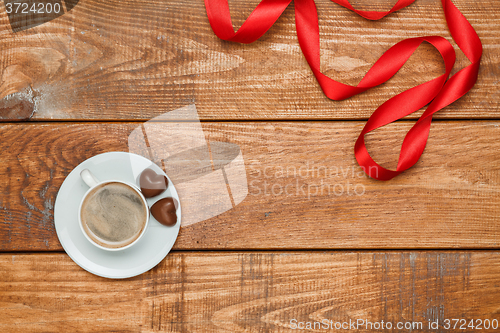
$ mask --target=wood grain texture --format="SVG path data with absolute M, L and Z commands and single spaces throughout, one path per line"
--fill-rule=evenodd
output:
M 447 318 L 500 320 L 498 299 L 500 295 L 500 254 L 496 252 L 364 252 L 204 253 L 171 253 L 155 268 L 137 277 L 125 280 L 110 280 L 94 276 L 80 268 L 66 254 L 0 255 L 0 329 L 5 332 L 263 332 L 298 332 L 290 328 L 290 321 L 311 322 L 326 320 L 334 323 L 361 320 L 394 324 L 410 322 L 422 323 L 422 329 L 412 330 L 419 332 L 456 332 L 460 330 L 428 329 L 428 322 L 438 320 L 442 325 Z M 376 330 L 364 327 L 348 332 L 401 331 L 411 330 Z M 480 330 L 492 333 L 496 330 Z M 476 330 L 461 330 L 470 333 Z
M 79 2 L 68 14 L 29 30 L 12 33 L 5 10 L 0 10 L 0 120 L 28 119 L 39 120 L 101 119 L 145 120 L 191 103 L 196 103 L 202 119 L 214 120 L 223 119 L 366 119 L 383 102 L 395 94 L 440 75 L 444 70 L 437 52 L 428 45 L 422 46 L 399 73 L 385 85 L 342 102 L 330 101 L 323 95 L 299 48 L 295 30 L 292 4 L 266 35 L 250 46 L 221 41 L 213 33 L 207 19 L 203 2 L 195 0 L 143 1 L 107 1 L 87 0 Z M 410 6 L 379 21 L 371 22 L 327 0 L 317 0 L 321 31 L 322 67 L 326 74 L 344 83 L 357 84 L 373 63 L 391 46 L 404 38 L 429 35 L 440 35 L 450 39 L 440 2 L 436 0 L 419 0 Z M 437 114 L 436 118 L 456 119 L 485 118 L 499 118 L 498 77 L 500 28 L 498 24 L 500 5 L 497 0 L 489 0 L 473 3 L 463 0 L 453 1 L 476 29 L 484 45 L 484 51 L 478 84 L 464 98 Z M 238 28 L 259 1 L 231 0 L 230 5 L 234 23 Z M 356 7 L 374 10 L 388 10 L 395 1 L 382 0 L 375 3 L 364 0 L 353 3 Z M 469 62 L 459 50 L 455 71 L 466 66 Z
M 355 161 L 353 151 L 354 143 L 363 126 L 362 122 L 201 123 L 208 141 L 230 142 L 240 146 L 245 163 L 249 195 L 233 209 L 215 217 L 181 229 L 175 249 L 284 249 L 469 248 L 498 248 L 500 235 L 499 221 L 500 165 L 498 158 L 500 123 L 495 121 L 438 121 L 433 124 L 426 150 L 415 167 L 391 181 L 382 182 L 367 178 Z M 128 151 L 127 136 L 141 123 L 102 123 L 64 124 L 14 124 L 0 126 L 0 137 L 5 138 L 0 145 L 0 245 L 2 251 L 62 250 L 54 230 L 53 209 L 58 190 L 68 173 L 81 162 L 97 154 L 110 151 Z M 398 143 L 412 124 L 408 122 L 399 122 L 369 136 L 368 147 L 377 161 L 393 167 L 397 159 Z

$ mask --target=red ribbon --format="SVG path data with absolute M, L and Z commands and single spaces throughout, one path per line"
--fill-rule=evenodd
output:
M 442 5 L 451 35 L 471 63 L 448 79 L 455 62 L 455 52 L 452 46 L 445 38 L 438 36 L 431 36 L 406 39 L 394 45 L 382 55 L 366 74 L 357 86 L 347 85 L 336 81 L 323 74 L 320 69 L 320 49 L 318 16 L 314 0 L 295 0 L 295 12 L 297 35 L 301 49 L 312 71 L 326 96 L 334 100 L 345 99 L 386 82 L 400 69 L 422 42 L 428 42 L 438 50 L 445 64 L 445 73 L 436 78 L 405 91 L 391 98 L 376 109 L 367 122 L 355 144 L 355 156 L 359 164 L 370 177 L 382 180 L 389 180 L 414 165 L 423 153 L 427 141 L 433 114 L 457 100 L 469 91 L 477 80 L 479 66 L 482 53 L 482 44 L 474 29 L 466 19 L 450 0 L 442 0 Z M 250 43 L 258 39 L 272 26 L 292 0 L 262 0 L 235 34 L 233 27 L 227 0 L 205 0 L 207 15 L 213 30 L 218 37 L 224 40 L 243 43 Z M 401 148 L 397 169 L 389 170 L 376 163 L 369 154 L 365 145 L 364 137 L 367 133 L 404 117 L 418 110 L 428 104 L 427 109 L 406 135 Z M 354 11 L 366 19 L 377 20 L 416 1 L 414 0 L 400 0 L 387 12 L 355 10 L 347 0 L 331 0 L 338 4 Z

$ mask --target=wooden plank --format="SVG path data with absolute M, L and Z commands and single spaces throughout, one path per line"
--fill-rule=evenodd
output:
M 202 0 L 106 1 L 80 1 L 69 13 L 42 25 L 15 33 L 11 32 L 5 11 L 0 12 L 0 47 L 3 51 L 0 61 L 0 119 L 7 120 L 19 119 L 50 120 L 56 119 L 145 120 L 191 103 L 197 103 L 202 120 L 297 119 L 367 119 L 376 107 L 395 94 L 440 75 L 444 68 L 436 51 L 428 45 L 423 46 L 403 69 L 387 84 L 346 101 L 336 102 L 328 100 L 321 91 L 299 48 L 295 30 L 293 6 L 289 7 L 271 30 L 255 44 L 243 45 L 221 41 L 212 33 Z M 328 0 L 317 0 L 321 28 L 322 68 L 329 76 L 344 83 L 357 84 L 370 67 L 389 47 L 405 38 L 429 35 L 441 35 L 451 40 L 439 1 L 419 0 L 409 7 L 376 22 L 368 21 Z M 453 1 L 477 30 L 484 45 L 483 61 L 477 86 L 461 100 L 437 114 L 436 119 L 500 118 L 498 79 L 500 27 L 497 23 L 500 3 L 494 0 L 473 3 L 463 0 Z M 259 1 L 234 0 L 230 5 L 235 26 L 240 26 Z M 374 2 L 364 0 L 355 2 L 356 7 L 374 10 L 388 10 L 395 1 L 386 0 Z M 463 68 L 469 62 L 459 50 L 456 69 Z
M 0 329 L 5 332 L 166 332 L 296 332 L 294 324 L 327 320 L 328 325 L 358 320 L 387 325 L 415 325 L 413 331 L 422 332 L 443 332 L 460 330 L 445 329 L 446 319 L 473 320 L 500 320 L 498 308 L 500 269 L 500 254 L 496 252 L 369 252 L 199 253 L 172 253 L 155 268 L 137 277 L 125 280 L 110 280 L 97 277 L 81 269 L 64 254 L 0 255 Z M 376 330 L 367 323 L 345 332 L 410 331 L 410 329 Z M 439 329 L 429 329 L 429 323 L 439 323 Z
M 353 152 L 354 143 L 363 126 L 362 122 L 201 123 L 208 142 L 231 142 L 241 148 L 246 169 L 248 196 L 236 207 L 210 219 L 182 228 L 175 249 L 274 249 L 459 248 L 498 248 L 500 236 L 499 220 L 500 166 L 498 158 L 500 127 L 498 121 L 438 121 L 433 124 L 426 151 L 415 167 L 391 181 L 383 182 L 367 178 L 356 162 Z M 110 151 L 127 151 L 128 136 L 141 123 L 84 123 L 80 124 L 14 124 L 0 126 L 0 137 L 5 138 L 0 144 L 0 251 L 17 251 L 61 250 L 53 225 L 53 207 L 58 190 L 68 173 L 81 162 L 97 154 Z M 368 147 L 376 160 L 393 167 L 397 159 L 398 144 L 412 123 L 399 122 L 367 137 Z M 184 208 L 192 197 L 180 197 Z

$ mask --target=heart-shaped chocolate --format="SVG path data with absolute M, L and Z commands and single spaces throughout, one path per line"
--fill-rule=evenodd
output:
M 177 223 L 177 219 L 176 210 L 178 206 L 178 201 L 170 197 L 165 198 L 161 199 L 154 204 L 151 208 L 151 213 L 156 220 L 162 224 L 168 226 L 173 226 Z
M 154 197 L 160 194 L 166 190 L 168 186 L 168 179 L 163 175 L 158 175 L 153 169 L 147 168 L 141 173 L 139 181 L 141 191 L 146 198 Z

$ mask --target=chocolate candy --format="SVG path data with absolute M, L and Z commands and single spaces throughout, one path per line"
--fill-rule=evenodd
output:
M 151 213 L 156 220 L 162 224 L 168 226 L 174 226 L 177 222 L 176 208 L 178 207 L 178 202 L 174 199 L 170 197 L 165 198 L 161 199 L 154 204 L 151 208 Z
M 144 197 L 148 198 L 156 196 L 162 193 L 167 189 L 168 185 L 168 179 L 163 175 L 158 175 L 153 169 L 147 168 L 141 173 L 139 182 L 141 191 L 143 193 Z

